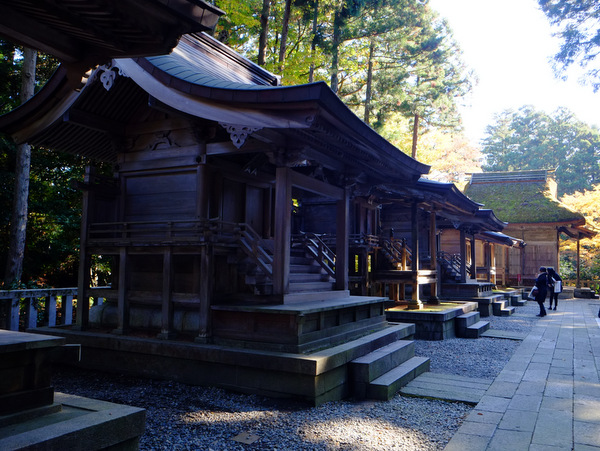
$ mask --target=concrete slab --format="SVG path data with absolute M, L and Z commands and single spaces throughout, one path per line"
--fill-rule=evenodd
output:
M 507 331 L 501 330 L 489 329 L 481 334 L 482 337 L 491 338 L 496 338 L 516 340 L 522 340 L 528 335 L 525 333 L 518 332 L 512 331 Z
M 11 424 L 0 428 L 0 449 L 5 450 L 32 449 L 67 449 L 96 450 L 114 447 L 113 449 L 128 450 L 138 449 L 139 439 L 145 428 L 145 410 L 138 408 L 64 394 L 56 392 L 55 400 L 62 408 L 43 416 L 39 416 L 27 421 Z
M 401 395 L 414 396 L 462 402 L 473 404 L 477 404 L 485 393 L 492 381 L 490 380 L 470 378 L 462 376 L 428 372 L 422 374 L 410 382 L 400 390 Z

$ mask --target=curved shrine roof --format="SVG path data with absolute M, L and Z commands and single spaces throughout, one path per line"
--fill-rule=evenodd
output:
M 278 78 L 242 57 L 208 35 L 185 35 L 171 54 L 156 57 L 116 59 L 112 67 L 101 67 L 80 83 L 77 75 L 61 68 L 47 85 L 27 103 L 0 118 L 0 129 L 12 135 L 16 140 L 110 161 L 116 158 L 115 137 L 129 132 L 127 125 L 138 118 L 139 107 L 149 104 L 183 117 L 214 121 L 224 126 L 246 127 L 251 137 L 255 137 L 263 143 L 287 143 L 315 159 L 353 167 L 384 179 L 396 179 L 414 183 L 430 167 L 409 157 L 379 135 L 347 108 L 339 98 L 323 82 L 294 86 L 278 86 Z M 112 80 L 109 90 L 103 88 L 99 80 L 105 77 Z

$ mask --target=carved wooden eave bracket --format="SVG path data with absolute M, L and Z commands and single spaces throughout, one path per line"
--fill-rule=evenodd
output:
M 252 134 L 257 131 L 262 129 L 262 127 L 253 127 L 241 125 L 223 123 L 221 122 L 219 123 L 229 134 L 232 142 L 237 149 L 241 148 L 241 147 Z

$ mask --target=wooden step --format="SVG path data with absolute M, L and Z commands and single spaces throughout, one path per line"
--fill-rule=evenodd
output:
M 322 271 L 320 266 L 315 264 L 307 265 L 294 264 L 290 265 L 290 273 L 321 273 Z
M 333 290 L 333 282 L 318 282 L 290 282 L 289 289 L 290 293 L 302 292 L 307 291 L 305 292 L 320 291 L 328 291 Z
M 430 359 L 425 357 L 412 357 L 412 358 L 374 380 L 367 386 L 366 397 L 370 399 L 385 400 L 391 399 L 401 388 L 421 374 L 429 371 L 430 365 Z
M 321 282 L 330 281 L 328 275 L 319 273 L 290 273 L 289 277 L 290 283 L 305 282 Z

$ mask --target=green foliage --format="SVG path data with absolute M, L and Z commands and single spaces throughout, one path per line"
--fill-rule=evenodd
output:
M 592 85 L 596 92 L 600 87 L 600 68 L 596 59 L 600 51 L 600 2 L 596 0 L 538 0 L 539 5 L 550 21 L 558 30 L 557 34 L 562 40 L 560 49 L 554 58 L 555 62 L 555 71 L 565 79 L 566 70 L 575 63 L 588 70 L 586 76 L 583 80 Z
M 600 201 L 600 185 L 596 185 L 593 189 L 580 192 L 576 192 L 571 195 L 566 195 L 561 198 L 561 202 L 573 209 L 582 213 L 586 220 L 586 227 L 600 232 L 600 213 L 598 210 L 598 205 Z M 600 279 L 600 233 L 594 237 L 582 240 L 580 246 L 580 259 L 581 263 L 580 272 L 581 279 Z M 568 270 L 569 264 L 572 268 L 572 273 L 571 278 L 575 278 L 576 258 L 577 258 L 576 241 L 572 240 L 563 240 L 560 247 L 561 251 L 561 262 L 565 260 L 565 266 Z
M 377 130 L 389 129 L 387 122 L 395 119 L 398 112 L 408 119 L 419 113 L 425 131 L 430 127 L 459 127 L 459 116 L 456 109 L 456 100 L 472 89 L 473 77 L 461 61 L 461 52 L 453 38 L 451 30 L 424 2 L 415 0 L 296 0 L 292 5 L 284 64 L 279 63 L 279 49 L 285 1 L 271 1 L 265 68 L 281 76 L 283 83 L 288 85 L 306 83 L 309 79 L 310 67 L 314 67 L 314 81 L 330 81 L 332 75 L 337 81 L 337 92 L 341 99 L 362 118 L 367 100 L 372 110 L 372 126 Z M 221 1 L 216 4 L 227 12 L 227 17 L 219 23 L 216 34 L 223 41 L 253 61 L 257 62 L 261 1 L 246 0 L 241 2 Z M 371 98 L 367 99 L 368 66 L 373 62 L 373 80 Z M 316 11 L 318 19 L 314 33 L 312 20 Z M 371 59 L 369 51 L 372 43 L 376 46 Z
M 568 109 L 560 108 L 552 116 L 536 110 L 530 106 L 523 106 L 517 111 L 507 110 L 497 115 L 494 124 L 487 126 L 486 135 L 482 142 L 482 153 L 485 158 L 484 170 L 501 171 L 539 169 L 556 169 L 556 173 L 559 195 L 589 189 L 599 182 L 600 134 L 596 127 L 592 127 L 580 121 Z
M 32 148 L 27 233 L 27 242 L 22 280 L 36 287 L 51 285 L 56 286 L 76 286 L 81 204 L 81 194 L 71 187 L 71 179 L 81 178 L 84 170 L 84 162 L 81 158 L 36 148 Z M 15 170 L 16 147 L 10 138 L 0 136 L 0 274 L 4 274 L 4 269 L 9 240 L 9 223 L 12 211 Z M 5 41 L 0 41 L 1 56 L 0 61 L 0 98 L 3 103 L 1 110 L 4 113 L 18 106 L 20 86 L 20 49 Z M 36 84 L 39 90 L 56 68 L 56 59 L 40 54 L 36 71 Z

